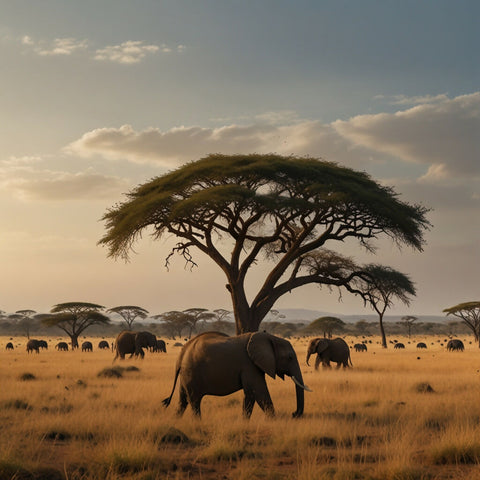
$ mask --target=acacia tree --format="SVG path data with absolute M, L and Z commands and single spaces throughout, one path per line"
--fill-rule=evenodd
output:
M 414 322 L 418 320 L 418 317 L 412 316 L 407 315 L 402 317 L 400 322 L 397 322 L 402 325 L 406 328 L 409 339 L 411 336 L 412 329 L 414 325 Z
M 461 319 L 468 327 L 473 333 L 475 339 L 478 343 L 480 348 L 480 301 L 472 301 L 470 302 L 466 302 L 444 309 L 443 312 Z
M 191 338 L 192 333 L 196 330 L 196 326 L 199 321 L 207 321 L 216 318 L 216 315 L 212 312 L 208 311 L 208 309 L 202 308 L 190 308 L 183 311 L 185 313 L 189 316 L 189 333 L 188 338 Z
M 176 336 L 181 337 L 184 330 L 191 327 L 191 320 L 190 316 L 186 313 L 181 311 L 169 311 L 161 314 L 155 315 L 151 318 L 157 319 L 162 321 L 165 329 L 174 341 L 176 338 Z
M 119 306 L 108 309 L 107 312 L 112 313 L 116 313 L 121 316 L 126 324 L 128 329 L 130 330 L 132 329 L 132 325 L 135 319 L 139 318 L 143 319 L 147 317 L 149 312 L 141 307 L 135 306 Z
M 319 331 L 323 332 L 324 337 L 331 338 L 334 332 L 342 332 L 345 327 L 345 322 L 338 318 L 330 316 L 325 316 L 317 319 L 311 322 L 307 329 L 307 330 L 312 332 Z
M 30 340 L 30 333 L 35 324 L 35 317 L 36 311 L 29 309 L 25 309 L 23 310 L 18 310 L 13 314 L 9 315 L 9 318 L 16 321 L 18 326 L 24 331 L 26 337 Z
M 382 341 L 382 347 L 387 348 L 386 336 L 383 321 L 385 311 L 392 306 L 395 299 L 399 300 L 407 306 L 410 302 L 410 295 L 414 296 L 416 292 L 415 286 L 408 276 L 389 267 L 373 264 L 364 267 L 351 284 L 345 286 L 351 292 L 360 295 L 366 304 L 368 303 L 379 315 L 379 323 Z
M 166 257 L 166 268 L 176 252 L 192 267 L 196 265 L 193 255 L 194 250 L 199 250 L 211 258 L 225 274 L 230 295 L 238 334 L 258 330 L 260 323 L 281 296 L 307 284 L 347 286 L 358 274 L 339 265 L 331 269 L 332 252 L 325 251 L 325 245 L 353 238 L 369 250 L 375 250 L 371 242 L 381 236 L 388 236 L 398 243 L 422 250 L 424 230 L 429 227 L 426 208 L 400 201 L 393 190 L 374 181 L 368 174 L 314 158 L 273 155 L 228 155 L 214 154 L 188 164 L 139 186 L 127 195 L 127 200 L 110 209 L 103 217 L 108 231 L 98 243 L 108 247 L 110 257 L 128 259 L 132 246 L 149 227 L 156 240 L 171 234 L 179 240 Z M 251 300 L 247 299 L 246 289 L 247 273 L 262 257 L 270 263 L 271 269 Z
M 103 306 L 91 303 L 79 302 L 68 302 L 55 305 L 51 310 L 51 315 L 42 315 L 42 323 L 47 326 L 55 326 L 61 329 L 70 337 L 71 341 L 72 349 L 78 348 L 78 338 L 81 333 L 90 326 L 96 324 L 103 324 L 105 325 L 110 323 L 110 319 L 100 311 L 104 309 Z

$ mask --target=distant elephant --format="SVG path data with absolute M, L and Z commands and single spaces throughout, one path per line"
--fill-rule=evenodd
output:
M 59 351 L 68 351 L 68 344 L 65 342 L 60 342 L 54 347 Z
M 40 341 L 35 339 L 29 339 L 26 346 L 27 353 L 29 353 L 35 351 L 37 352 L 35 353 L 39 353 L 40 343 Z
M 131 354 L 130 359 L 133 355 L 140 356 L 143 360 L 144 356 L 143 348 L 157 347 L 157 340 L 155 335 L 147 331 L 138 332 L 130 331 L 122 331 L 117 337 L 115 344 L 116 354 L 114 358 L 114 362 L 119 357 L 124 360 L 126 354 Z
M 416 348 L 419 349 L 426 349 L 427 347 L 427 345 L 423 342 L 419 342 L 418 344 L 417 342 Z
M 40 348 L 48 350 L 48 343 L 44 340 L 38 340 L 39 344 L 39 348 Z
M 8 342 L 6 345 L 6 350 L 13 350 L 14 348 L 12 342 Z
M 323 367 L 331 368 L 330 363 L 331 362 L 337 363 L 337 368 L 340 368 L 341 364 L 345 368 L 349 367 L 349 361 L 351 366 L 352 365 L 349 348 L 346 342 L 340 338 L 330 339 L 319 337 L 320 338 L 315 338 L 310 341 L 307 351 L 306 363 L 309 365 L 309 359 L 311 355 L 316 353 L 317 355 L 315 363 L 315 370 L 317 370 L 321 362 Z
M 164 340 L 158 339 L 157 338 L 156 346 L 151 349 L 152 352 L 162 352 L 166 353 L 166 345 Z
M 355 351 L 358 352 L 366 352 L 367 350 L 367 346 L 365 344 L 361 343 L 356 343 L 354 346 Z
M 446 347 L 447 349 L 447 351 L 464 351 L 464 345 L 462 341 L 458 339 L 451 339 L 453 340 L 449 340 Z
M 86 341 L 82 343 L 81 348 L 82 352 L 88 352 L 86 351 L 92 352 L 93 350 L 93 346 L 91 342 L 90 341 Z
M 291 344 L 286 340 L 264 332 L 248 333 L 232 337 L 219 332 L 205 332 L 194 337 L 183 346 L 176 363 L 174 384 L 170 396 L 163 400 L 163 405 L 167 407 L 170 403 L 175 389 L 178 377 L 180 376 L 180 393 L 177 414 L 182 415 L 189 403 L 195 415 L 201 416 L 200 404 L 205 395 L 225 396 L 244 389 L 243 413 L 246 418 L 250 418 L 255 401 L 267 415 L 274 415 L 274 407 L 266 384 L 265 373 L 274 379 L 277 374 L 283 381 L 285 375 L 290 376 L 296 385 L 296 396 L 297 408 L 292 416 L 301 417 L 304 410 L 304 389 L 310 390 L 304 384 L 296 354 Z
M 403 343 L 399 342 L 395 344 L 394 349 L 405 349 L 405 345 Z
M 110 349 L 110 346 L 108 342 L 104 340 L 103 340 L 99 342 L 98 347 L 100 349 Z

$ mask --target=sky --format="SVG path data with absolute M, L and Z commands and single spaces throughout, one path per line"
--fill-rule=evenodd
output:
M 430 228 L 423 253 L 399 248 L 382 238 L 375 256 L 364 253 L 356 243 L 342 247 L 357 260 L 393 266 L 413 279 L 418 293 L 408 306 L 396 303 L 388 312 L 401 315 L 443 315 L 441 310 L 465 301 L 480 300 L 480 28 L 480 3 L 476 0 L 402 0 L 254 0 L 85 0 L 81 2 L 0 0 L 0 267 L 0 310 L 12 312 L 26 308 L 45 313 L 58 303 L 83 300 L 109 307 L 138 304 L 153 314 L 195 307 L 232 309 L 224 276 L 208 257 L 195 256 L 200 267 L 191 272 L 177 259 L 168 272 L 163 265 L 173 239 L 154 241 L 147 235 L 136 244 L 130 263 L 108 259 L 106 248 L 96 245 L 106 230 L 101 216 L 135 186 L 209 153 L 275 153 L 314 156 L 367 172 L 377 181 L 393 187 L 402 200 L 429 208 Z M 304 308 L 341 314 L 373 313 L 353 296 L 311 286 L 282 297 L 276 308 Z M 262 264 L 252 274 L 247 290 L 252 294 L 264 274 Z

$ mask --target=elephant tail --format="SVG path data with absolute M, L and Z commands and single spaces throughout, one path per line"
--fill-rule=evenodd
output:
M 173 386 L 172 391 L 169 397 L 165 398 L 162 402 L 162 403 L 165 408 L 169 406 L 175 390 L 176 386 L 176 385 L 180 371 L 180 365 L 176 370 L 174 382 Z
M 353 368 L 353 364 L 351 359 L 350 352 L 348 354 L 348 359 L 350 366 L 352 366 Z

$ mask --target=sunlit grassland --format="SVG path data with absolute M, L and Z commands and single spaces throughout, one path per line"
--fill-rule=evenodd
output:
M 175 360 L 180 350 L 169 341 L 167 354 L 147 353 L 144 360 L 128 360 L 112 364 L 113 352 L 98 350 L 94 339 L 94 353 L 43 351 L 38 355 L 25 353 L 25 339 L 16 339 L 14 352 L 5 350 L 8 337 L 0 340 L 0 478 L 139 479 L 227 478 L 232 479 L 349 479 L 395 480 L 480 478 L 480 351 L 467 336 L 465 352 L 447 352 L 435 336 L 412 340 L 397 338 L 406 344 L 406 350 L 381 349 L 374 337 L 366 353 L 351 352 L 354 368 L 346 370 L 313 370 L 314 356 L 309 367 L 304 363 L 308 339 L 292 340 L 304 374 L 304 381 L 314 392 L 306 393 L 304 418 L 291 419 L 295 406 L 294 384 L 289 380 L 267 380 L 276 411 L 275 419 L 269 418 L 256 406 L 249 422 L 241 414 L 242 392 L 226 397 L 205 397 L 202 406 L 202 420 L 195 419 L 189 408 L 182 418 L 175 417 L 178 390 L 169 409 L 162 408 L 161 401 L 171 392 Z M 115 365 L 139 367 L 138 371 L 123 370 L 120 377 L 99 377 L 98 373 Z M 429 349 L 416 351 L 416 341 L 425 341 Z M 25 374 L 33 374 L 33 380 L 23 380 Z M 347 338 L 349 344 L 359 339 Z

